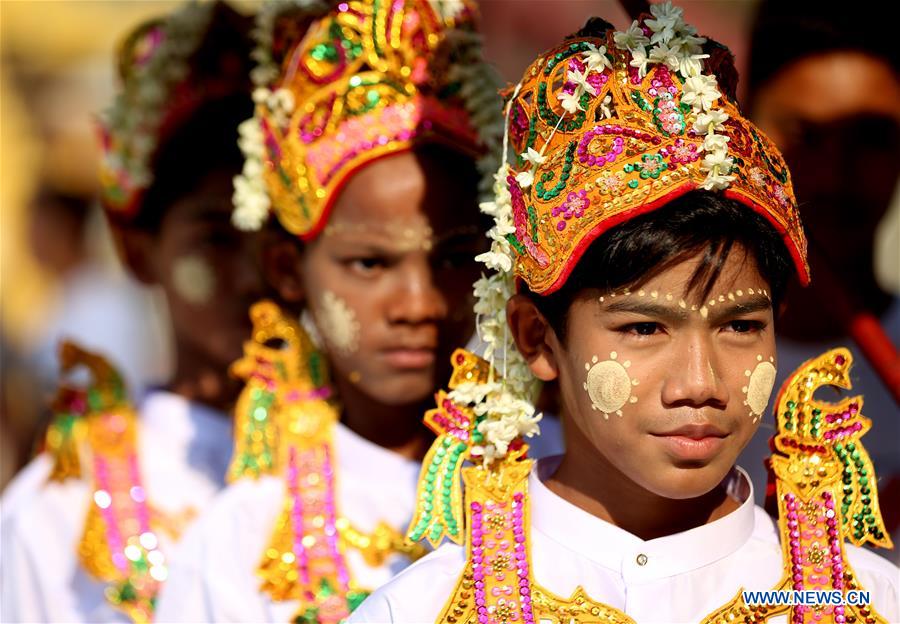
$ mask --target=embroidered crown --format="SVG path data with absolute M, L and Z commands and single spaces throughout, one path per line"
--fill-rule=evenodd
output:
M 223 2 L 191 2 L 167 17 L 143 23 L 128 35 L 119 49 L 118 66 L 122 88 L 100 122 L 103 156 L 100 168 L 103 202 L 108 214 L 120 219 L 132 219 L 140 210 L 144 194 L 153 182 L 153 160 L 161 143 L 187 118 L 205 102 L 235 94 L 250 93 L 251 45 L 247 32 L 249 28 L 248 19 L 240 15 Z
M 696 30 L 682 20 L 681 9 L 666 3 L 651 6 L 651 12 L 622 33 L 598 19 L 531 63 L 517 89 L 508 95 L 510 144 L 518 156 L 506 177 L 512 208 L 512 222 L 505 241 L 512 247 L 515 273 L 536 293 L 548 294 L 560 288 L 591 242 L 613 226 L 652 210 L 693 189 L 719 190 L 764 216 L 781 233 L 803 283 L 809 282 L 805 242 L 788 171 L 780 154 L 772 142 L 740 114 L 727 87 L 737 81 L 729 51 L 696 35 Z
M 244 173 L 235 179 L 235 225 L 242 229 L 259 229 L 272 207 L 285 228 L 304 239 L 314 238 L 323 227 L 340 186 L 354 171 L 377 158 L 407 150 L 420 140 L 442 141 L 474 155 L 488 148 L 478 131 L 493 112 L 499 125 L 499 103 L 490 102 L 496 93 L 490 80 L 485 85 L 471 82 L 473 65 L 479 65 L 474 27 L 474 9 L 465 2 L 351 0 L 342 3 L 311 25 L 298 44 L 286 50 L 280 69 L 262 67 L 263 80 L 276 75 L 269 88 L 258 88 L 253 96 L 257 104 L 255 116 L 241 127 L 241 146 L 247 157 Z M 493 111 L 480 112 L 484 107 L 472 97 L 487 98 Z M 268 46 L 279 47 L 278 37 L 269 34 Z

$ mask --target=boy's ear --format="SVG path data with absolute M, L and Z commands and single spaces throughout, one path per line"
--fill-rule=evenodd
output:
M 277 291 L 281 299 L 286 303 L 301 303 L 305 297 L 305 291 L 302 278 L 302 248 L 300 242 L 286 233 L 269 231 L 263 232 L 261 256 L 263 273 L 269 285 Z
M 156 243 L 152 234 L 142 230 L 125 226 L 111 225 L 111 230 L 119 258 L 129 271 L 136 279 L 144 284 L 153 285 L 158 282 L 156 270 L 154 266 L 154 250 Z
M 533 301 L 526 296 L 517 294 L 507 302 L 507 321 L 518 349 L 528 364 L 533 374 L 543 381 L 550 381 L 556 379 L 558 375 L 558 368 L 554 351 L 554 346 L 559 344 L 553 329 L 535 305 Z

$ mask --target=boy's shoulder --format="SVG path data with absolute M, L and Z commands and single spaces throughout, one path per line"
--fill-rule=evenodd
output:
M 349 619 L 348 623 L 377 622 L 381 623 L 392 622 L 435 622 L 448 599 L 452 594 L 466 563 L 465 547 L 450 543 L 446 543 L 401 572 L 390 581 L 371 594 Z

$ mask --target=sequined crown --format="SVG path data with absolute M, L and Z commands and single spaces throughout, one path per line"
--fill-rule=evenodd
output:
M 104 206 L 111 217 L 121 220 L 133 218 L 142 208 L 142 201 L 153 180 L 153 162 L 160 145 L 205 102 L 242 93 L 250 94 L 251 44 L 249 39 L 250 21 L 223 2 L 191 2 L 164 18 L 148 21 L 138 26 L 125 38 L 118 52 L 118 69 L 122 87 L 111 107 L 103 114 L 100 125 L 103 154 L 100 170 Z
M 315 237 L 323 227 L 340 186 L 353 172 L 373 160 L 402 151 L 423 140 L 444 142 L 474 155 L 479 151 L 478 133 L 470 120 L 460 92 L 454 45 L 457 36 L 472 35 L 474 11 L 466 2 L 433 3 L 426 0 L 354 0 L 339 3 L 327 15 L 312 23 L 304 38 L 286 53 L 273 89 L 258 89 L 256 115 L 250 126 L 242 127 L 242 145 L 249 162 L 242 177 L 235 180 L 235 224 L 242 229 L 257 229 L 267 214 L 270 202 L 284 228 L 306 240 Z M 258 169 L 266 186 L 262 198 L 253 188 Z
M 805 242 L 788 171 L 780 154 L 770 140 L 741 115 L 727 91 L 727 78 L 735 75 L 729 51 L 696 35 L 695 29 L 682 21 L 681 10 L 665 3 L 651 6 L 652 14 L 635 21 L 627 31 L 615 33 L 609 24 L 597 19 L 531 64 L 517 89 L 507 94 L 510 143 L 519 156 L 507 176 L 515 231 L 506 237 L 514 250 L 515 272 L 535 292 L 547 294 L 560 288 L 591 242 L 615 225 L 659 207 L 694 188 L 720 191 L 764 216 L 781 233 L 803 283 L 809 282 Z

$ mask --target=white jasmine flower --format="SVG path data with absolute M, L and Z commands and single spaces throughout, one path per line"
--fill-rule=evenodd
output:
M 650 61 L 647 56 L 646 51 L 642 46 L 641 48 L 637 48 L 632 51 L 632 59 L 630 62 L 630 66 L 637 68 L 639 77 L 642 78 L 646 76 L 647 70 L 647 65 Z
M 507 255 L 502 253 L 498 253 L 494 251 L 489 251 L 476 256 L 475 260 L 484 264 L 490 268 L 499 271 L 508 272 L 512 270 L 512 259 Z
M 673 41 L 671 47 L 665 43 L 660 43 L 651 49 L 649 60 L 652 62 L 665 64 L 671 71 L 678 71 L 681 59 L 679 55 L 679 43 Z
M 650 5 L 650 11 L 653 17 L 645 20 L 644 24 L 652 30 L 654 34 L 651 37 L 651 43 L 668 43 L 675 35 L 675 31 L 680 29 L 684 26 L 683 11 L 680 7 L 675 7 L 669 2 Z
M 692 105 L 695 111 L 709 111 L 714 103 L 721 95 L 717 88 L 716 80 L 713 76 L 703 75 L 698 76 L 693 76 L 686 79 L 683 90 L 682 102 Z
M 703 68 L 702 59 L 710 57 L 706 54 L 700 54 L 686 55 L 682 54 L 677 70 L 684 78 L 700 76 Z
M 733 165 L 733 159 L 729 157 L 724 149 L 720 149 L 715 151 L 707 153 L 704 157 L 701 164 L 701 169 L 707 171 L 720 175 L 725 175 L 729 173 Z
M 521 157 L 535 167 L 542 164 L 546 161 L 546 157 L 536 150 L 530 147 L 529 147 L 526 152 L 521 153 Z
M 571 70 L 567 72 L 567 80 L 575 84 L 576 88 L 575 95 L 580 98 L 581 93 L 586 92 L 593 96 L 597 94 L 596 88 L 591 84 L 587 80 L 589 69 L 586 69 L 582 72 Z
M 706 190 L 715 191 L 723 190 L 729 187 L 735 176 L 721 175 L 717 175 L 710 172 L 702 183 L 699 188 Z
M 681 43 L 682 50 L 691 55 L 696 55 L 704 53 L 702 47 L 708 40 L 704 37 L 697 36 L 693 33 L 697 32 L 691 27 L 686 25 L 679 34 L 678 37 Z
M 612 99 L 610 95 L 606 95 L 601 102 L 600 107 L 602 118 L 606 119 L 610 119 L 612 116 L 612 112 L 610 106 Z
M 606 54 L 607 51 L 605 46 L 601 46 L 597 47 L 589 43 L 587 45 L 588 49 L 582 53 L 582 57 L 587 65 L 588 71 L 603 71 L 604 69 L 611 68 L 611 64 Z
M 705 152 L 719 152 L 717 151 L 727 152 L 727 144 L 729 140 L 729 137 L 723 135 L 713 134 L 709 134 L 704 138 L 703 148 Z
M 644 34 L 637 20 L 634 20 L 625 32 L 616 32 L 614 35 L 614 43 L 621 49 L 626 49 L 632 52 L 638 48 L 642 48 L 651 42 Z
M 722 128 L 724 123 L 728 119 L 728 115 L 719 109 L 713 109 L 707 112 L 703 112 L 698 115 L 693 128 L 697 133 L 702 135 L 710 133 Z
M 530 169 L 521 172 L 516 175 L 515 178 L 517 182 L 522 189 L 526 189 L 532 185 L 534 178 L 534 169 Z
M 577 88 L 575 93 L 569 94 L 571 93 L 561 92 L 557 96 L 560 101 L 563 108 L 570 114 L 574 114 L 579 110 L 583 110 L 579 102 L 580 96 L 579 90 Z

